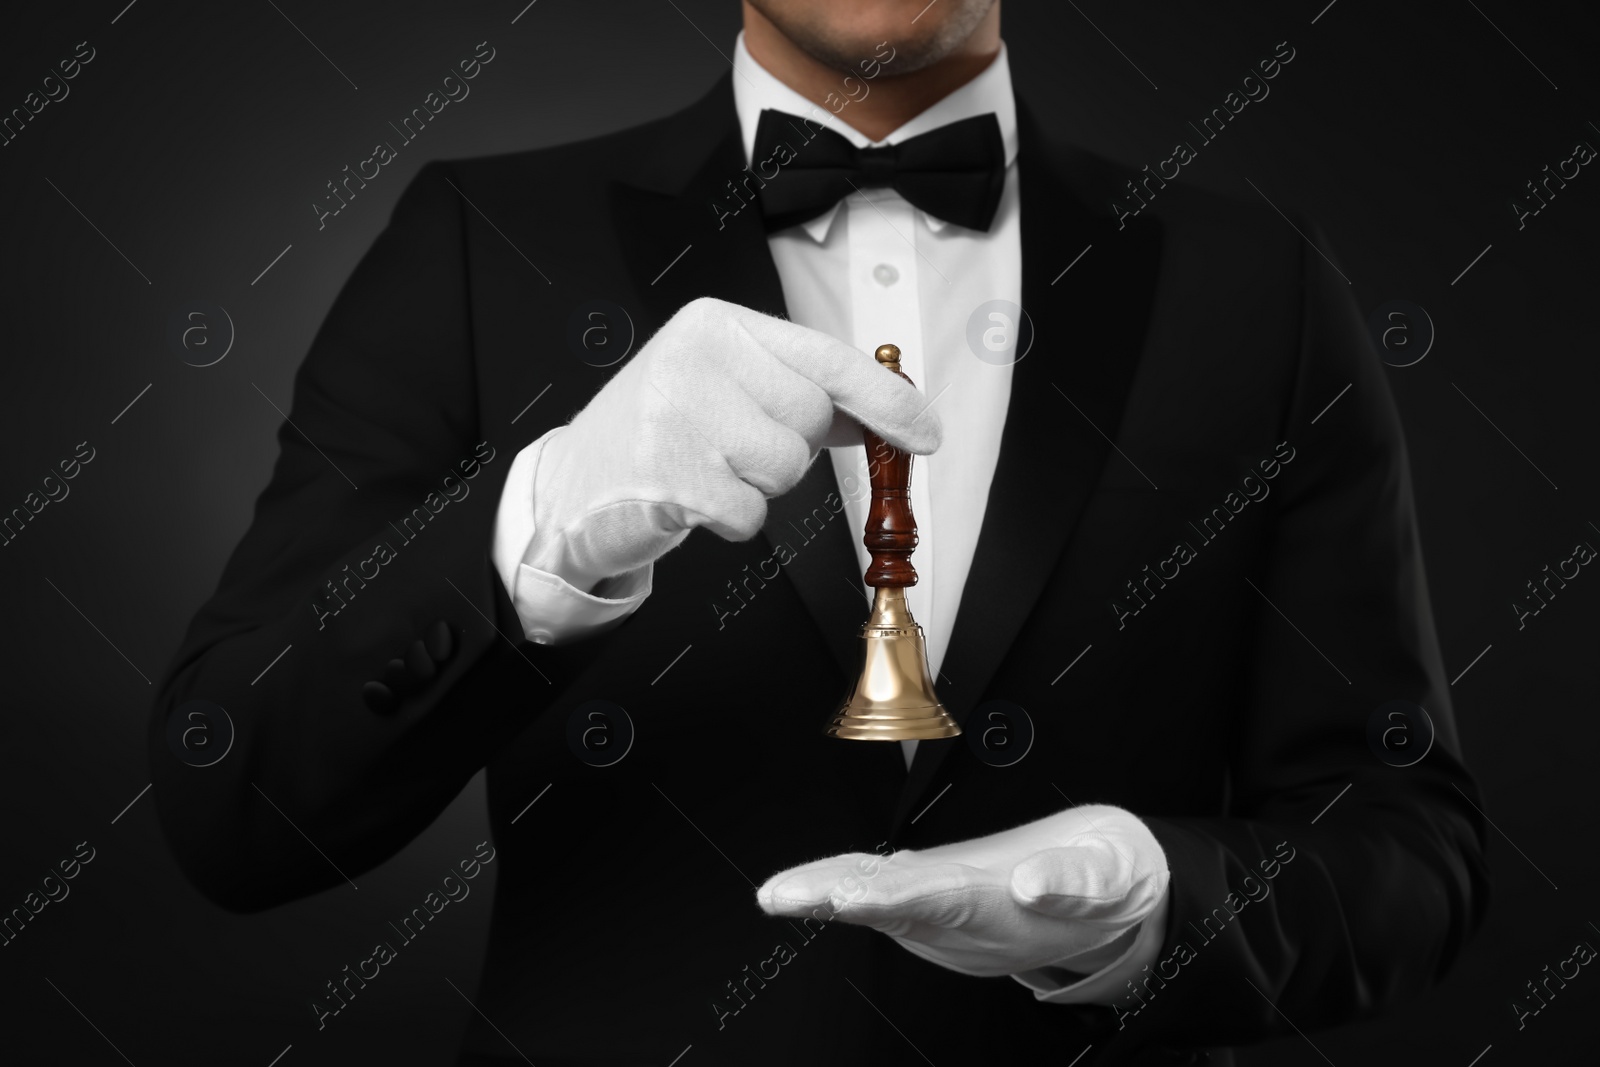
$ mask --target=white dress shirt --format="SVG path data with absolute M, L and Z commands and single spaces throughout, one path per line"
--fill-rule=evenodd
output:
M 909 605 L 925 632 L 930 672 L 937 676 L 944 660 L 985 512 L 1008 407 L 1012 370 L 1005 348 L 980 350 L 969 338 L 1011 333 L 1015 326 L 990 318 L 984 305 L 996 300 L 1020 307 L 1022 290 L 1016 111 L 1005 49 L 974 79 L 875 143 L 846 123 L 849 102 L 835 115 L 782 83 L 751 57 L 741 32 L 734 50 L 732 87 L 747 160 L 751 161 L 759 114 L 768 107 L 820 121 L 858 146 L 891 144 L 965 118 L 993 112 L 1001 128 L 1007 169 L 1001 203 L 987 233 L 951 224 L 917 209 L 890 188 L 866 188 L 808 223 L 771 233 L 769 244 L 791 320 L 854 344 L 867 358 L 882 343 L 901 348 L 901 367 L 924 393 L 944 424 L 944 440 L 938 454 L 914 460 L 911 497 L 920 540 L 912 560 L 920 581 L 906 593 Z M 549 643 L 586 637 L 616 625 L 649 596 L 652 566 L 609 580 L 589 594 L 523 561 L 533 535 L 532 484 L 544 436 L 516 456 L 499 504 L 493 559 L 531 641 Z M 859 444 L 829 450 L 850 530 L 863 531 L 870 498 L 865 447 Z M 1038 973 L 1018 977 L 1043 1000 L 1086 1003 L 1119 984 L 1129 955 L 1099 973 L 1065 988 Z M 863 575 L 871 557 L 858 535 L 854 544 Z M 908 767 L 918 742 L 901 742 Z M 871 595 L 863 582 L 863 618 Z

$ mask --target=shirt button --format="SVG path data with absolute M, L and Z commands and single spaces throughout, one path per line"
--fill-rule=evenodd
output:
M 537 630 L 532 632 L 529 636 L 534 643 L 542 645 L 549 644 L 553 638 L 550 632 L 542 630 Z
M 891 286 L 899 279 L 899 272 L 895 267 L 889 264 L 879 264 L 874 268 L 872 273 L 875 280 L 885 287 Z

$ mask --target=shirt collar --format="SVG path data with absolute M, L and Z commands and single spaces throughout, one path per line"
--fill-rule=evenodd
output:
M 1000 125 L 1008 169 L 1014 162 L 1018 150 L 1017 117 L 1006 48 L 1003 43 L 994 60 L 980 74 L 875 143 L 824 106 L 811 102 L 762 67 L 747 50 L 742 30 L 734 48 L 732 87 L 747 165 L 751 162 L 760 112 L 770 108 L 810 118 L 840 134 L 857 147 L 893 144 L 967 118 L 993 112 Z M 824 240 L 839 209 L 839 205 L 801 226 L 818 243 Z M 923 212 L 923 217 L 933 232 L 943 229 L 947 222 Z

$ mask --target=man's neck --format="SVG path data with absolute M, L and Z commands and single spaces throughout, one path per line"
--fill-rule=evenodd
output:
M 909 74 L 894 76 L 892 62 L 883 66 L 881 75 L 867 83 L 871 86 L 866 98 L 853 99 L 863 83 L 862 71 L 846 72 L 834 70 L 801 50 L 747 2 L 743 5 L 745 44 L 752 57 L 781 82 L 820 106 L 828 107 L 828 94 L 835 94 L 835 100 L 850 100 L 850 105 L 837 113 L 839 118 L 873 141 L 878 141 L 977 76 L 990 65 L 1001 46 L 998 3 L 956 51 L 932 65 Z M 843 79 L 852 77 L 847 87 Z

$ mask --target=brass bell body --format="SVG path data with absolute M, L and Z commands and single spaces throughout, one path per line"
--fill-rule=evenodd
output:
M 918 740 L 958 736 L 960 728 L 939 701 L 928 669 L 923 630 L 910 614 L 903 588 L 881 587 L 877 589 L 871 614 L 860 630 L 863 666 L 857 681 L 826 728 L 826 736 L 854 740 Z

